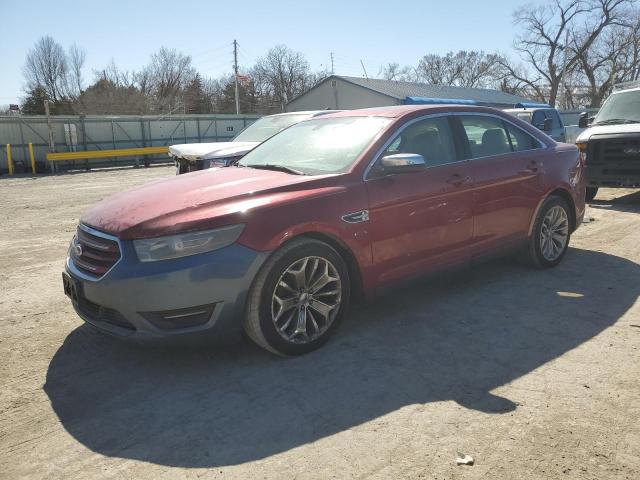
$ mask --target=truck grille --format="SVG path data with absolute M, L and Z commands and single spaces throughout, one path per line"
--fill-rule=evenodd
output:
M 71 245 L 70 254 L 71 259 L 76 267 L 84 273 L 96 278 L 100 278 L 116 264 L 121 256 L 119 244 L 115 238 L 100 235 L 80 225 L 77 229 L 77 233 Z
M 633 165 L 640 164 L 640 138 L 608 138 L 594 141 L 591 153 L 589 163 L 599 164 L 604 163 L 623 163 L 627 164 L 629 162 Z

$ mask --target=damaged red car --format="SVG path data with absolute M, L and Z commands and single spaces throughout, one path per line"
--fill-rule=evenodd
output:
M 83 215 L 72 243 L 62 280 L 78 314 L 87 322 L 114 335 L 138 339 L 202 337 L 242 327 L 257 344 L 277 354 L 296 355 L 316 349 L 330 338 L 346 315 L 351 297 L 359 293 L 369 297 L 394 282 L 453 266 L 465 265 L 485 256 L 520 251 L 535 268 L 555 267 L 566 253 L 571 235 L 583 219 L 585 187 L 582 160 L 576 146 L 558 143 L 530 125 L 499 110 L 469 105 L 433 105 L 388 107 L 333 113 L 296 124 L 253 149 L 235 167 L 211 169 L 152 183 L 105 199 Z

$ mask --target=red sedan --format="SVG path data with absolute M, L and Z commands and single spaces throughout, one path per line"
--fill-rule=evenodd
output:
M 322 345 L 337 328 L 355 292 L 369 297 L 393 282 L 458 265 L 468 264 L 478 258 L 521 250 L 532 265 L 543 268 L 557 266 L 566 252 L 572 232 L 580 225 L 584 214 L 585 189 L 582 157 L 575 146 L 559 143 L 519 119 L 491 108 L 455 105 L 386 107 L 335 113 L 296 124 L 252 150 L 235 167 L 202 171 L 150 184 L 104 200 L 82 216 L 63 275 L 65 289 L 79 315 L 94 326 L 118 336 L 142 339 L 202 336 L 242 327 L 258 345 L 276 353 L 292 355 L 308 352 Z

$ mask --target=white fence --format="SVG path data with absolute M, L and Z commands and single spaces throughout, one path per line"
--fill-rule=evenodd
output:
M 101 150 L 125 148 L 166 146 L 181 143 L 228 141 L 260 117 L 256 115 L 175 115 L 173 116 L 59 116 L 51 117 L 51 126 L 53 131 L 55 151 L 60 152 L 87 150 Z M 46 154 L 49 150 L 49 132 L 46 116 L 0 116 L 0 171 L 7 171 L 6 144 L 11 144 L 12 158 L 18 172 L 29 167 L 28 143 L 33 144 L 36 161 L 40 170 L 44 170 Z M 93 167 L 133 163 L 133 159 L 125 157 L 120 159 L 90 160 L 89 165 Z M 167 161 L 167 156 L 159 156 L 155 160 Z

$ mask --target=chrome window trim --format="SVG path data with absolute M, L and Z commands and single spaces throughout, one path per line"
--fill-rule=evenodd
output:
M 123 248 L 122 243 L 118 237 L 94 229 L 79 222 L 78 228 L 92 235 L 116 242 L 118 244 L 120 257 L 104 274 L 98 277 L 93 277 L 85 273 L 75 266 L 69 254 L 67 256 L 66 266 L 72 274 L 86 281 L 97 282 L 101 280 L 105 277 L 119 264 L 123 257 Z
M 368 176 L 375 163 L 380 159 L 380 155 L 400 136 L 405 129 L 420 121 L 436 118 L 447 117 L 453 115 L 449 112 L 444 113 L 429 114 L 415 118 L 406 123 L 389 139 L 380 147 L 367 166 L 363 174 L 363 181 L 371 180 Z M 449 165 L 455 163 L 459 163 L 469 160 L 467 159 L 461 159 L 454 162 L 450 162 L 446 164 L 442 164 L 431 166 L 432 167 L 427 166 L 427 169 L 445 165 Z M 451 131 L 452 138 L 455 138 L 455 133 Z M 454 145 L 453 144 L 455 150 L 455 143 Z
M 451 165 L 457 163 L 480 160 L 490 158 L 496 158 L 515 153 L 528 152 L 551 148 L 536 136 L 528 132 L 508 119 L 496 114 L 490 113 L 472 111 L 462 112 L 457 111 L 455 112 L 450 112 L 433 114 L 429 114 L 413 119 L 402 126 L 376 153 L 367 166 L 363 174 L 363 181 L 371 180 L 368 176 L 375 163 L 379 160 L 380 156 L 393 141 L 395 141 L 406 128 L 420 121 L 435 118 L 451 116 L 482 116 L 495 118 L 507 123 L 531 137 L 538 142 L 540 148 L 535 148 L 523 150 L 516 152 L 514 151 L 498 155 L 494 155 L 479 157 L 473 157 L 427 167 L 427 169 L 436 168 L 440 166 Z M 450 132 L 455 140 L 455 132 Z

